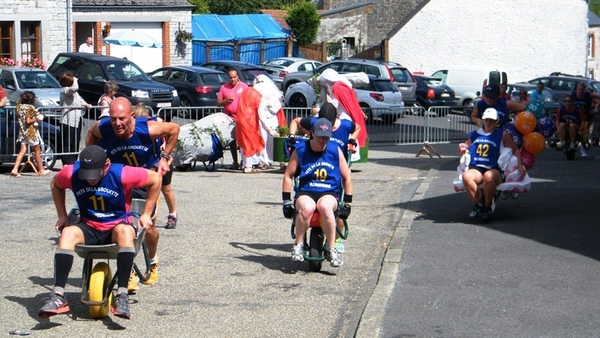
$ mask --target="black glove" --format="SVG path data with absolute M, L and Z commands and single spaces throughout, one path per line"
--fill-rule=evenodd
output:
M 358 145 L 358 144 L 356 140 L 352 138 L 349 138 L 348 140 L 348 144 L 350 144 L 354 146 L 355 147 L 359 146 Z
M 290 136 L 292 135 L 288 136 L 287 140 L 287 144 L 288 148 L 291 147 L 292 147 L 296 144 L 296 140 L 295 136 Z
M 293 218 L 294 214 L 293 202 L 290 200 L 285 200 L 284 202 L 283 200 L 283 205 L 282 209 L 284 217 L 289 219 Z
M 339 218 L 344 219 L 344 220 L 347 219 L 351 212 L 351 205 L 349 204 L 344 204 L 339 210 Z

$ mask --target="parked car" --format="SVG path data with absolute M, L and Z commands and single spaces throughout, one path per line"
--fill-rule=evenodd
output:
M 454 90 L 458 106 L 472 106 L 476 98 L 480 96 L 483 90 L 488 84 L 495 83 L 499 84 L 508 82 L 508 76 L 506 72 L 496 67 L 486 66 L 454 66 L 434 72 L 430 77 L 440 78 L 446 84 Z M 465 110 L 466 115 L 470 115 L 470 110 Z
M 241 81 L 245 83 L 249 86 L 253 85 L 254 78 L 258 75 L 264 75 L 269 76 L 265 68 L 261 66 L 239 61 L 232 61 L 223 60 L 219 61 L 213 61 L 207 62 L 201 65 L 203 67 L 215 70 L 221 71 L 227 74 L 232 69 L 236 70 Z
M 47 71 L 57 78 L 64 73 L 68 72 L 78 78 L 79 88 L 79 94 L 89 103 L 95 106 L 100 96 L 104 93 L 104 85 L 109 79 L 118 82 L 119 89 L 116 96 L 128 98 L 133 105 L 143 103 L 156 111 L 162 107 L 177 107 L 180 103 L 177 90 L 173 87 L 152 80 L 134 63 L 125 59 L 88 53 L 59 53 Z M 98 116 L 90 116 L 95 120 Z
M 507 93 L 511 94 L 511 99 L 515 101 L 519 101 L 519 94 L 520 90 L 525 90 L 530 98 L 532 91 L 537 90 L 537 86 L 532 84 L 527 83 L 522 83 L 507 84 Z M 543 91 L 544 103 L 547 111 L 554 111 L 560 106 L 560 102 L 557 101 L 553 91 L 545 87 Z
M 576 86 L 578 82 L 584 82 L 587 88 L 600 95 L 600 82 L 594 79 L 555 72 L 550 74 L 549 76 L 539 77 L 528 81 L 529 84 L 536 85 L 538 82 L 542 82 L 546 88 L 552 90 L 555 100 L 559 103 L 563 102 L 566 95 L 570 94 L 576 90 Z
M 278 58 L 275 58 L 265 62 L 262 64 L 275 83 L 280 89 L 284 78 L 287 74 L 302 71 L 309 71 L 311 72 L 322 65 L 322 63 L 317 61 L 303 58 L 291 57 L 282 57 Z
M 190 107 L 217 106 L 217 95 L 222 85 L 228 81 L 228 75 L 220 71 L 202 67 L 192 66 L 172 66 L 168 67 L 163 67 L 148 73 L 151 79 L 174 87 L 177 89 L 181 107 Z
M 374 60 L 356 59 L 349 59 L 347 60 L 335 60 L 327 63 L 312 71 L 299 72 L 291 73 L 285 76 L 282 83 L 282 89 L 285 93 L 291 85 L 297 83 L 306 81 L 315 75 L 321 73 L 326 69 L 330 68 L 335 70 L 339 73 L 348 73 L 363 72 L 370 75 L 390 80 L 396 85 L 402 94 L 403 99 L 405 106 L 410 106 L 414 104 L 416 99 L 415 95 L 416 85 L 412 73 L 406 68 L 397 63 Z
M 19 132 L 19 125 L 15 110 L 16 109 L 12 108 L 4 108 L 4 113 L 0 112 L 0 128 L 0 164 L 5 163 L 14 163 L 16 156 L 20 149 L 21 145 L 17 140 Z M 38 123 L 38 130 L 43 141 L 41 148 L 42 161 L 45 169 L 49 170 L 53 168 L 56 162 L 57 158 L 54 154 L 61 140 L 60 127 L 43 121 Z M 23 161 L 27 161 L 26 157 Z M 33 155 L 30 156 L 33 160 Z
M 369 76 L 369 83 L 363 86 L 354 89 L 359 103 L 361 107 L 368 117 L 368 121 L 378 120 L 391 121 L 403 115 L 404 111 L 404 104 L 402 100 L 402 95 L 395 85 L 388 79 L 383 79 L 372 76 Z M 284 99 L 285 105 L 289 107 L 312 107 L 313 103 L 317 101 L 317 97 L 315 91 L 311 85 L 306 82 L 301 82 L 293 85 L 286 91 Z
M 417 84 L 416 94 L 417 98 L 415 106 L 422 107 L 427 110 L 432 106 L 448 106 L 452 107 L 456 105 L 456 99 L 454 90 L 447 85 L 439 78 L 429 77 L 430 76 L 415 75 L 415 77 Z

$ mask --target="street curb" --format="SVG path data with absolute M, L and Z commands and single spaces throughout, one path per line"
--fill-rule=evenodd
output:
M 421 201 L 424 195 L 434 178 L 438 176 L 438 171 L 435 169 L 430 169 L 427 175 L 416 190 L 411 198 L 404 211 L 403 215 L 392 236 L 385 253 L 377 282 L 375 287 L 365 307 L 355 335 L 356 338 L 368 338 L 379 337 L 386 310 L 386 305 L 396 283 L 400 266 L 404 244 L 417 212 L 410 206 L 415 202 Z

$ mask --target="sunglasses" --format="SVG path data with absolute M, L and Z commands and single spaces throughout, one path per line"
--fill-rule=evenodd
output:
M 571 100 L 564 100 L 565 103 L 574 102 Z

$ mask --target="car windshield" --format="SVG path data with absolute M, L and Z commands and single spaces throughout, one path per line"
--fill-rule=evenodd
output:
M 107 72 L 109 80 L 122 81 L 149 81 L 149 79 L 145 73 L 139 68 L 135 64 L 127 62 L 113 62 L 109 63 L 105 63 L 104 66 Z
M 394 82 L 414 83 L 413 79 L 410 73 L 407 69 L 399 68 L 392 68 L 390 69 L 394 78 Z
M 60 86 L 56 79 L 48 73 L 44 71 L 16 71 L 15 73 L 20 89 L 26 89 L 51 88 L 60 88 Z
M 229 80 L 227 75 L 223 73 L 205 73 L 200 75 L 201 78 L 203 82 L 204 83 L 208 85 L 214 85 L 218 84 L 221 85 L 225 83 Z
M 275 60 L 271 60 L 265 63 L 265 65 L 269 66 L 280 67 L 286 67 L 291 65 L 294 61 L 290 60 L 280 59 L 273 59 Z
M 370 86 L 372 91 L 383 92 L 397 92 L 398 90 L 397 88 L 391 81 L 387 80 L 376 80 L 372 81 Z
M 264 75 L 268 76 L 268 75 L 264 70 L 260 69 L 247 69 L 242 71 L 242 74 L 243 72 L 245 78 L 249 81 L 254 81 L 254 78 L 259 75 Z
M 429 87 L 435 87 L 442 86 L 443 84 L 442 79 L 436 78 L 422 78 L 423 83 Z

